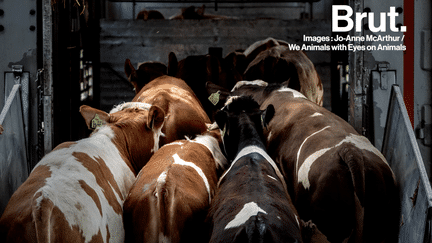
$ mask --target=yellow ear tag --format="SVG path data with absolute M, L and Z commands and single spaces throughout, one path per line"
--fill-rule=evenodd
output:
M 220 96 L 220 91 L 216 91 L 218 92 L 211 94 L 208 98 L 210 102 L 214 105 L 215 105 L 219 102 Z
M 99 114 L 95 114 L 95 116 L 91 121 L 91 128 L 94 129 L 95 129 L 102 126 L 103 124 L 103 122 L 98 115 Z

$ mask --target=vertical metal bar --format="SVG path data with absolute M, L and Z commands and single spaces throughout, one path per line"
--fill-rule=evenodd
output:
M 43 118 L 44 126 L 44 152 L 45 154 L 51 151 L 53 146 L 52 141 L 52 137 L 53 133 L 51 124 L 53 119 L 52 108 L 52 99 L 53 91 L 52 93 L 53 73 L 53 65 L 52 60 L 53 56 L 52 29 L 52 15 L 51 0 L 43 0 L 43 7 L 42 11 L 43 21 L 42 25 L 43 37 L 43 80 L 42 87 L 44 99 L 43 98 L 44 106 L 44 114 Z
M 19 84 L 15 84 L 12 89 L 5 103 L 5 105 L 2 110 L 0 114 L 0 124 L 3 124 L 5 117 L 8 112 L 13 101 L 14 100 L 17 93 L 18 92 L 21 85 Z
M 414 62 L 414 13 L 414 7 L 415 1 L 409 0 L 404 0 L 404 8 L 403 12 L 404 16 L 404 26 L 406 26 L 405 38 L 405 42 L 406 50 L 404 54 L 404 58 L 403 63 L 404 68 L 403 77 L 404 75 L 403 89 L 404 101 L 406 105 L 409 118 L 413 127 L 414 125 Z

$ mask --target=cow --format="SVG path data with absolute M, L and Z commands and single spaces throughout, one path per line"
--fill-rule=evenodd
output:
M 202 5 L 202 6 L 196 9 L 195 6 L 191 6 L 186 8 L 181 8 L 181 13 L 170 17 L 169 19 L 172 20 L 178 19 L 182 20 L 186 19 L 193 20 L 212 19 L 214 20 L 233 19 L 238 19 L 234 17 L 232 17 L 219 15 L 205 14 L 205 5 Z
M 278 40 L 271 37 L 268 37 L 267 39 L 261 40 L 255 42 L 251 45 L 245 50 L 244 49 L 243 54 L 246 58 L 246 67 L 262 52 L 275 46 L 283 45 L 288 46 L 287 42 L 282 40 Z
M 160 104 L 161 109 L 165 112 L 166 118 L 161 131 L 164 135 L 160 138 L 161 145 L 177 140 L 182 139 L 186 136 L 192 137 L 207 130 L 207 125 L 210 121 L 200 102 L 190 87 L 181 79 L 165 75 L 163 75 L 151 81 L 142 88 L 132 101 L 153 104 Z
M 312 62 L 303 51 L 290 50 L 288 46 L 282 45 L 277 45 L 259 53 L 252 62 L 250 62 L 243 75 L 243 80 L 254 80 L 259 79 L 268 82 L 268 83 L 273 82 L 281 83 L 287 81 L 288 83 L 288 87 L 298 91 L 307 97 L 308 99 L 321 106 L 323 105 L 323 86 L 319 76 Z
M 393 242 L 397 237 L 398 225 L 398 194 L 394 175 L 385 158 L 364 136 L 359 135 L 353 127 L 344 120 L 322 107 L 308 100 L 304 95 L 297 91 L 289 88 L 284 84 L 266 84 L 262 82 L 251 83 L 245 82 L 241 85 L 237 86 L 233 92 L 220 92 L 220 102 L 232 100 L 235 96 L 252 95 L 262 108 L 271 105 L 275 107 L 275 117 L 269 122 L 268 129 L 264 131 L 268 153 L 280 168 L 288 186 L 288 191 L 301 218 L 305 220 L 312 220 L 330 242 Z
M 302 227 L 305 223 L 301 221 L 294 207 L 288 194 L 283 176 L 275 163 L 266 152 L 263 130 L 273 118 L 275 109 L 272 104 L 261 111 L 259 105 L 250 97 L 238 97 L 217 113 L 215 119 L 217 124 L 222 131 L 223 147 L 228 160 L 232 161 L 230 167 L 220 178 L 216 194 L 209 213 L 212 225 L 211 243 L 222 242 L 303 242 Z M 319 238 L 323 243 L 326 237 L 321 234 L 317 236 L 311 236 L 308 238 Z
M 147 20 L 158 19 L 165 19 L 163 15 L 163 14 L 156 10 L 149 10 L 143 9 L 137 14 L 137 18 L 135 19 L 141 19 L 145 21 Z
M 182 79 L 189 85 L 200 101 L 204 109 L 211 120 L 214 121 L 213 104 L 208 99 L 206 84 L 207 81 L 217 84 L 228 89 L 232 89 L 238 81 L 242 80 L 242 76 L 233 68 L 228 65 L 227 64 L 224 59 L 211 55 L 201 55 L 189 56 L 179 61 L 178 62 L 175 53 L 171 52 L 169 55 L 168 75 Z
M 141 89 L 148 83 L 156 78 L 167 75 L 167 66 L 162 63 L 154 61 L 149 61 L 138 64 L 138 69 L 136 70 L 129 59 L 125 60 L 124 70 L 129 82 L 133 85 L 135 94 L 138 94 Z
M 124 220 L 127 242 L 208 242 L 209 238 L 208 227 L 205 223 L 205 219 L 212 200 L 218 179 L 227 166 L 227 162 L 219 147 L 220 133 L 216 130 L 198 136 L 193 139 L 179 140 L 165 145 L 158 150 L 140 172 L 124 204 Z
M 96 129 L 89 137 L 75 142 L 65 142 L 55 147 L 53 151 L 44 156 L 34 168 L 27 179 L 12 196 L 0 220 L 0 242 L 124 242 L 124 232 L 122 216 L 122 209 L 123 203 L 135 179 L 136 175 L 159 147 L 160 130 L 165 120 L 165 113 L 159 106 L 142 103 L 130 102 L 119 105 L 108 113 L 84 105 L 80 107 L 80 111 L 84 118 L 88 127 Z

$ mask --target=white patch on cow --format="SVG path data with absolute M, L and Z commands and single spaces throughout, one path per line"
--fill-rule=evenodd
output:
M 297 215 L 294 215 L 297 223 L 300 228 L 300 225 Z
M 272 131 L 270 131 L 267 138 L 267 141 L 271 141 L 270 140 L 272 136 Z
M 164 124 L 164 123 L 158 128 L 153 130 L 154 146 L 152 150 L 151 148 L 151 152 L 155 152 L 159 149 L 159 145 L 160 137 L 162 136 L 166 136 L 161 132 L 163 131 L 161 131 Z
M 169 243 L 171 242 L 170 239 L 161 232 L 160 234 L 159 232 L 159 241 L 157 242 L 162 243 Z
M 111 138 L 115 136 L 110 127 L 105 126 L 101 128 L 89 138 L 83 139 L 67 148 L 62 148 L 54 151 L 48 154 L 36 165 L 35 169 L 43 165 L 48 166 L 51 173 L 51 177 L 47 178 L 44 186 L 39 189 L 34 195 L 40 194 L 40 197 L 36 198 L 36 207 L 40 207 L 43 199 L 49 199 L 63 214 L 70 227 L 79 226 L 86 243 L 89 242 L 94 235 L 101 234 L 103 239 L 106 239 L 108 233 L 107 226 L 110 233 L 111 241 L 116 242 L 121 242 L 124 238 L 124 231 L 122 218 L 122 214 L 117 214 L 109 203 L 98 183 L 94 174 L 89 171 L 86 167 L 73 156 L 71 154 L 75 152 L 87 154 L 91 158 L 95 160 L 99 159 L 103 160 L 113 176 L 122 195 L 118 195 L 116 190 L 112 188 L 117 201 L 122 208 L 123 202 L 122 198 L 126 197 L 135 179 L 135 175 L 123 160 L 116 146 L 112 143 Z M 83 190 L 79 181 L 84 181 L 88 186 L 94 190 L 100 202 L 102 215 L 94 199 Z M 81 209 L 77 209 L 75 205 L 81 205 Z M 99 162 L 94 162 L 95 167 Z
M 206 122 L 207 130 L 210 131 L 214 130 L 219 129 L 219 128 L 216 122 L 215 122 L 211 124 L 207 124 Z
M 362 150 L 365 150 L 373 153 L 377 155 L 382 161 L 388 165 L 386 160 L 384 156 L 372 145 L 366 137 L 359 135 L 354 134 L 350 134 L 347 136 L 337 144 L 333 146 L 317 151 L 312 154 L 305 160 L 301 166 L 298 171 L 298 183 L 302 183 L 305 189 L 307 189 L 311 186 L 308 178 L 308 174 L 313 163 L 328 151 L 341 145 L 345 143 L 352 143 L 356 147 Z
M 163 146 L 164 148 L 165 146 L 178 145 L 183 146 L 184 144 L 184 142 L 182 141 L 174 141 L 176 142 L 172 142 Z
M 277 179 L 269 175 L 267 176 L 272 179 L 277 181 Z
M 191 162 L 184 161 L 184 160 L 180 158 L 178 154 L 174 154 L 173 156 L 174 160 L 174 164 L 182 165 L 185 166 L 189 166 L 193 168 L 199 175 L 202 178 L 207 190 L 209 197 L 209 204 L 211 201 L 211 192 L 209 183 L 203 171 L 198 166 Z
M 238 81 L 232 89 L 231 92 L 233 92 L 241 87 L 245 85 L 254 85 L 264 87 L 268 86 L 268 83 L 262 80 L 256 80 L 252 81 Z
M 200 144 L 204 146 L 211 152 L 216 164 L 216 168 L 221 168 L 225 170 L 227 166 L 227 160 L 220 150 L 220 147 L 218 142 L 216 138 L 215 138 L 210 135 L 198 135 L 195 139 L 190 141 L 191 142 L 199 143 Z
M 324 115 L 318 112 L 316 112 L 312 115 L 310 116 L 313 117 L 322 116 Z
M 161 173 L 157 179 L 158 186 L 159 185 L 164 185 L 166 182 L 167 172 L 165 171 Z
M 281 217 L 279 216 L 276 217 L 280 220 L 281 220 Z
M 287 87 L 283 87 L 276 91 L 279 92 L 291 92 L 295 99 L 296 98 L 302 98 L 307 99 L 303 94 L 293 89 Z
M 236 99 L 240 98 L 241 97 L 243 96 L 230 96 L 227 100 L 224 105 L 221 109 L 222 110 L 223 110 Z
M 302 143 L 299 148 L 298 153 L 297 151 L 296 167 L 296 172 L 298 168 L 298 166 L 300 153 L 303 146 L 310 137 L 312 137 L 317 134 L 321 132 L 330 127 L 331 126 L 327 126 L 325 127 L 320 130 L 313 133 L 306 138 Z
M 237 155 L 235 159 L 233 161 L 230 166 L 220 178 L 217 187 L 219 187 L 220 183 L 225 176 L 227 174 L 228 174 L 231 169 L 238 160 L 242 157 L 247 155 L 251 153 L 258 153 L 265 158 L 268 163 L 272 166 L 276 174 L 279 178 L 285 189 L 287 189 L 287 187 L 284 179 L 281 173 L 276 164 L 266 152 L 262 148 L 252 145 L 250 146 L 244 147 Z
M 159 176 L 156 181 L 157 184 L 156 189 L 154 193 L 154 196 L 157 198 L 158 197 L 157 188 L 163 187 L 165 185 L 167 176 L 167 172 L 165 171 L 163 172 L 159 175 Z
M 148 110 L 150 109 L 152 105 L 150 104 L 139 102 L 128 102 L 120 104 L 116 106 L 109 112 L 110 114 L 126 109 L 131 108 L 135 108 L 144 110 Z
M 244 224 L 250 217 L 255 216 L 259 213 L 268 214 L 264 210 L 259 207 L 255 202 L 250 202 L 246 204 L 245 204 L 238 214 L 234 217 L 234 219 L 227 224 L 225 228 L 225 230 L 232 228 L 238 227 Z

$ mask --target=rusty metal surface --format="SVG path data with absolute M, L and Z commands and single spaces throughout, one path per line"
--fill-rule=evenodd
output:
M 424 242 L 430 242 L 431 233 L 432 191 L 430 183 L 420 151 L 405 106 L 400 88 L 396 84 L 392 89 L 384 139 L 382 151 L 393 171 L 396 178 L 399 191 L 401 205 L 399 243 Z

